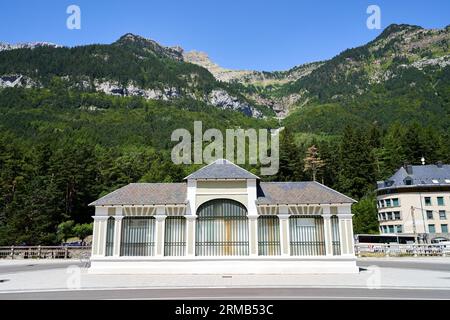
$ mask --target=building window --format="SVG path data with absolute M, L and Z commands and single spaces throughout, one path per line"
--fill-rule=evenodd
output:
M 440 210 L 439 212 L 439 216 L 440 220 L 446 220 L 446 211 L 444 210 Z
M 397 220 L 401 220 L 400 213 L 401 212 L 397 211 L 395 212 L 394 213 L 394 219 Z
M 439 206 L 444 206 L 444 197 L 437 197 L 437 202 Z
M 387 220 L 393 220 L 392 213 L 393 212 L 387 212 Z
M 280 231 L 279 218 L 276 216 L 260 216 L 258 219 L 258 254 L 262 256 L 273 256 L 281 254 L 280 239 Z
M 391 225 L 389 227 L 389 233 L 395 233 L 394 227 L 395 226 Z
M 196 256 L 244 256 L 249 255 L 249 236 L 247 210 L 243 205 L 236 201 L 225 199 L 215 199 L 202 204 L 197 211 L 198 217 L 196 223 Z
M 398 198 L 394 198 L 393 200 L 392 198 L 393 206 L 397 207 L 398 205 L 399 207 L 399 199 Z
M 428 220 L 432 220 L 433 218 L 433 211 L 429 210 L 426 211 L 427 217 Z
M 113 256 L 114 238 L 114 230 L 115 220 L 113 217 L 109 217 L 107 221 L 106 241 L 106 250 L 105 255 L 108 256 Z
M 153 256 L 155 243 L 154 241 L 155 227 L 155 217 L 124 217 L 122 223 L 121 243 L 120 252 L 120 256 Z
M 402 233 L 403 232 L 402 227 L 402 225 L 397 225 L 396 228 L 396 232 L 398 233 Z
M 441 227 L 441 232 L 444 233 L 448 233 L 448 225 L 446 224 L 442 224 Z
M 386 207 L 391 207 L 391 201 L 392 200 L 388 199 L 386 201 Z
M 434 224 L 430 224 L 428 225 L 429 233 L 434 233 L 436 232 L 435 227 L 435 225 Z
M 384 208 L 385 207 L 385 203 L 384 200 L 380 200 L 381 208 Z
M 340 241 L 339 224 L 339 220 L 337 216 L 335 215 L 334 214 L 331 218 L 332 236 L 333 255 L 339 255 L 341 254 Z
M 323 218 L 319 216 L 298 216 L 296 215 L 289 218 L 290 232 L 290 248 L 292 256 L 314 256 L 325 255 L 325 248 L 324 231 Z
M 164 244 L 164 256 L 185 256 L 186 240 L 186 220 L 184 217 L 172 216 L 168 216 L 165 221 Z
M 425 197 L 425 205 L 427 206 L 431 206 L 432 205 L 431 198 L 432 197 Z
M 386 220 L 386 215 L 383 211 L 383 213 L 381 213 L 381 218 L 382 220 Z

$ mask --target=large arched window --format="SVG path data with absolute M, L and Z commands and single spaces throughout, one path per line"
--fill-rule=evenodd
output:
M 324 225 L 322 216 L 306 216 L 294 215 L 289 218 L 290 230 L 290 248 L 292 256 L 314 256 L 325 255 Z
M 249 247 L 248 224 L 247 211 L 244 205 L 236 201 L 227 199 L 214 199 L 203 204 L 197 209 L 196 237 L 196 256 L 240 256 L 249 254 Z

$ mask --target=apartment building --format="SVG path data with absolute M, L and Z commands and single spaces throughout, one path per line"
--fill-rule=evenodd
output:
M 388 179 L 377 183 L 377 198 L 378 218 L 380 226 L 380 234 L 390 234 L 415 235 L 420 239 L 426 242 L 432 242 L 446 239 L 450 239 L 449 229 L 450 219 L 450 165 L 446 165 L 439 163 L 435 165 L 407 165 L 397 170 L 395 174 Z

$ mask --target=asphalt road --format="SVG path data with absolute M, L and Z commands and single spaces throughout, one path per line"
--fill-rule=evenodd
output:
M 383 299 L 450 299 L 450 290 L 395 289 L 375 289 L 353 288 L 224 288 L 204 289 L 190 288 L 188 289 L 130 289 L 96 290 L 64 291 L 38 292 L 12 293 L 0 294 L 0 299 L 13 300 L 19 299 L 22 300 L 34 299 L 39 300 L 55 300 L 86 299 L 90 300 L 101 299 L 165 299 L 216 300 L 231 299 L 235 300 L 244 299 L 246 300 L 251 299 L 283 299 L 323 299 L 332 300 L 337 299 L 342 300 Z

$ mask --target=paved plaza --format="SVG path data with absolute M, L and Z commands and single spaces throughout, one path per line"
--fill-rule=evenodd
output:
M 329 299 L 342 298 L 355 299 L 374 298 L 378 299 L 397 298 L 426 299 L 450 299 L 450 258 L 363 258 L 358 260 L 359 274 L 251 275 L 228 275 L 224 274 L 210 275 L 88 275 L 85 262 L 74 260 L 65 261 L 45 260 L 0 260 L 0 299 L 173 299 L 225 299 L 278 298 L 285 299 L 322 298 Z

